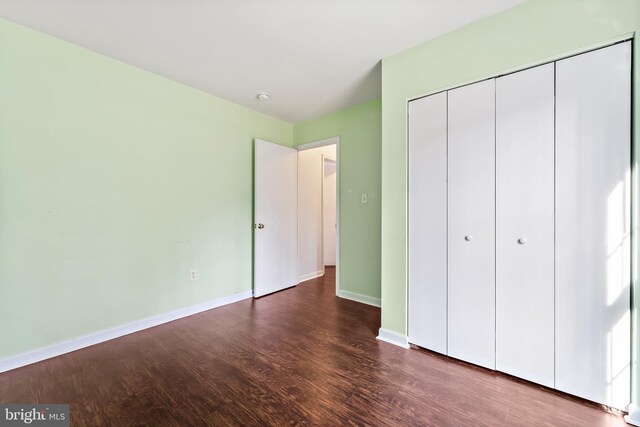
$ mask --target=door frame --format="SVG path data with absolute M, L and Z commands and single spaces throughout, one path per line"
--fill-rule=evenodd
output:
M 337 269 L 338 252 L 337 254 L 338 243 L 337 239 L 338 235 L 337 228 L 338 197 L 337 164 L 337 159 L 323 154 L 321 157 L 322 166 L 321 164 L 321 213 L 322 233 L 321 237 L 322 253 L 323 274 L 325 274 L 325 269 L 326 265 L 324 255 L 324 233 L 325 231 L 324 214 L 325 196 L 324 198 L 325 176 L 325 166 L 327 161 L 335 163 L 336 171 L 336 194 L 335 192 L 336 200 L 336 225 L 335 229 L 336 235 L 336 267 Z M 336 148 L 336 156 L 337 154 L 337 146 Z
M 336 145 L 336 212 L 336 276 L 335 280 L 336 290 L 336 295 L 339 295 L 340 289 L 340 234 L 340 220 L 341 214 L 340 205 L 341 185 L 340 162 L 340 137 L 338 136 L 328 138 L 298 145 L 294 147 L 292 147 L 300 151 L 332 145 Z M 324 181 L 324 155 L 322 159 L 323 163 L 321 169 L 323 174 L 322 187 L 323 189 Z M 324 271 L 324 252 L 323 254 L 323 273 Z M 298 174 L 300 173 L 300 169 L 298 167 Z M 323 241 L 324 237 L 322 236 L 321 240 Z

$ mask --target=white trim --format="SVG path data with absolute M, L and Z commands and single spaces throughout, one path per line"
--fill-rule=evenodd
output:
M 329 138 L 298 145 L 293 148 L 297 149 L 298 151 L 302 151 L 315 148 L 331 145 L 338 145 L 340 138 L 339 136 Z
M 320 277 L 324 275 L 324 273 L 321 269 L 320 271 L 318 271 L 303 275 L 299 277 L 299 283 L 301 283 L 315 278 Z
M 325 198 L 324 190 L 325 184 L 325 167 L 327 162 L 332 162 L 336 167 L 336 188 L 335 195 L 336 221 L 334 231 L 335 231 L 336 253 L 335 261 L 337 265 L 337 258 L 338 254 L 337 250 L 338 244 L 338 231 L 337 227 L 338 211 L 338 189 L 339 185 L 337 173 L 337 160 L 324 154 L 321 157 L 321 176 L 320 180 L 321 184 L 321 191 L 320 189 L 321 197 L 321 225 L 322 233 L 321 231 L 322 263 L 323 274 L 326 274 L 326 263 L 324 258 L 325 248 L 325 244 L 324 240 L 325 232 L 324 212 Z M 336 159 L 337 155 L 338 147 L 336 143 Z M 337 280 L 337 271 L 336 273 L 336 282 Z M 338 289 L 337 284 L 335 289 Z
M 353 292 L 345 291 L 347 290 L 340 290 L 337 292 L 337 296 L 343 298 L 362 303 L 377 307 L 381 307 L 381 300 L 378 298 L 374 298 L 370 296 Z
M 0 360 L 0 372 L 4 372 L 77 350 L 162 324 L 225 305 L 251 298 L 253 292 L 249 290 L 187 307 L 119 326 L 107 329 L 72 339 L 6 358 Z
M 629 404 L 628 409 L 629 414 L 624 416 L 624 419 L 628 424 L 636 426 L 640 426 L 640 408 L 639 408 L 633 404 Z
M 340 267 L 341 263 L 340 258 L 340 248 L 341 212 L 341 186 L 342 188 L 341 179 L 341 164 L 340 157 L 340 137 L 335 137 L 336 143 L 336 179 L 337 183 L 336 194 L 336 252 L 335 275 L 336 296 L 340 289 Z
M 381 328 L 379 330 L 379 334 L 376 339 L 407 349 L 409 348 L 408 340 L 406 335 L 399 334 L 395 332 Z
M 632 40 L 635 36 L 635 32 L 631 32 L 587 45 L 561 53 L 537 59 L 522 65 L 511 67 L 501 71 L 490 74 L 443 87 L 436 90 L 432 90 L 415 96 L 407 97 L 406 102 L 432 95 L 436 93 L 450 90 L 482 81 L 522 71 L 531 68 L 557 61 L 573 56 L 578 55 L 606 47 L 628 40 Z

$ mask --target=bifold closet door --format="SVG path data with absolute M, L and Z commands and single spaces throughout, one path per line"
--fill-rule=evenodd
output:
M 409 102 L 409 330 L 409 342 L 442 353 L 446 354 L 447 324 L 447 187 L 447 93 L 444 92 Z
M 554 64 L 547 64 L 496 79 L 496 369 L 549 387 L 554 387 L 554 133 Z
M 556 352 L 556 388 L 563 391 L 618 408 L 623 408 L 629 403 L 630 379 L 630 169 L 631 43 L 626 42 L 556 62 Z
M 448 91 L 448 354 L 453 357 L 493 369 L 495 365 L 495 117 L 495 80 L 493 79 Z

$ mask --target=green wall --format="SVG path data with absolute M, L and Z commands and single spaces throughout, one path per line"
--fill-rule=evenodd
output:
M 382 66 L 382 195 L 382 328 L 402 334 L 406 334 L 407 244 L 407 159 L 406 116 L 407 100 L 435 91 L 492 76 L 527 65 L 546 61 L 640 29 L 640 0 L 532 0 L 499 14 L 484 19 L 384 60 Z M 638 101 L 638 43 L 635 43 L 634 78 L 635 86 L 634 99 Z M 638 123 L 639 111 L 635 109 L 634 124 Z M 639 142 L 636 134 L 634 141 Z
M 640 30 L 640 0 L 532 0 L 501 13 L 481 20 L 384 60 L 382 64 L 382 261 L 382 328 L 405 335 L 407 326 L 407 100 L 456 85 L 493 76 L 528 65 L 545 62 L 567 54 L 576 52 L 614 38 Z M 639 43 L 634 42 L 634 103 L 638 106 L 639 94 Z M 633 115 L 633 126 L 637 129 L 640 116 L 640 109 L 635 108 Z M 633 139 L 634 147 L 638 147 L 639 137 L 636 129 Z
M 339 257 L 339 278 L 340 290 L 360 294 L 376 299 L 380 299 L 380 192 L 381 178 L 380 174 L 381 160 L 381 100 L 375 100 L 312 120 L 294 125 L 294 144 L 298 145 L 336 136 L 340 137 L 338 157 L 339 161 L 339 218 L 340 222 L 339 237 L 340 250 Z M 361 193 L 367 193 L 369 197 L 368 204 L 362 204 L 360 198 Z
M 1 358 L 184 307 L 251 289 L 252 187 L 252 139 L 257 137 L 291 146 L 293 129 L 289 124 L 0 19 L 0 290 Z M 198 269 L 199 280 L 190 282 L 189 270 Z

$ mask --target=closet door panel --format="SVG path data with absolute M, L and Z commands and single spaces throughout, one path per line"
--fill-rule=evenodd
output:
M 446 269 L 447 225 L 447 97 L 445 92 L 409 102 L 409 342 L 442 353 L 446 354 L 447 324 L 447 273 Z
M 554 64 L 548 64 L 496 79 L 496 369 L 550 387 L 554 387 Z
M 630 377 L 630 107 L 630 78 L 631 50 L 628 42 L 556 62 L 556 324 L 556 388 L 563 391 L 618 408 L 624 408 L 629 401 Z
M 493 369 L 495 365 L 495 117 L 495 80 L 491 79 L 449 91 L 448 96 L 448 354 L 453 357 Z

